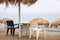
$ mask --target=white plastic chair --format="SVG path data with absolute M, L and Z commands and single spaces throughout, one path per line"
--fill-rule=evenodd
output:
M 33 27 L 29 28 L 29 33 L 30 31 L 29 39 L 30 37 L 31 39 L 32 31 L 36 31 L 36 40 L 38 40 L 39 36 L 39 34 L 43 29 L 44 33 L 44 35 L 46 39 L 46 35 L 45 30 L 43 26 L 39 26 L 37 27 Z

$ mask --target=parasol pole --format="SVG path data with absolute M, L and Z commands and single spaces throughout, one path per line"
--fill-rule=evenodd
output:
M 21 38 L 21 19 L 20 8 L 20 3 L 18 3 L 18 10 L 19 14 L 18 12 L 19 24 L 19 38 Z

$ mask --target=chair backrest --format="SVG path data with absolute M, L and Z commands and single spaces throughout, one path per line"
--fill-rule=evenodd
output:
M 9 26 L 14 26 L 13 20 L 8 20 L 10 21 L 6 21 L 8 27 Z

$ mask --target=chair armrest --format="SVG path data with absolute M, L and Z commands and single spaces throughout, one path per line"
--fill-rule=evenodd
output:
M 17 25 L 18 27 L 14 27 L 16 28 L 20 28 L 19 27 L 19 26 L 19 24 L 15 24 L 13 25 L 16 26 Z
M 18 24 L 13 24 L 16 25 L 20 25 Z

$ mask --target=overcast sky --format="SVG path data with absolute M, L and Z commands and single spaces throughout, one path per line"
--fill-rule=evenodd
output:
M 52 19 L 59 18 L 60 16 L 60 0 L 38 0 L 36 3 L 30 6 L 25 5 L 21 4 L 21 21 L 24 22 L 30 21 L 32 19 L 37 17 L 41 17 L 47 19 L 49 21 L 54 20 Z M 0 5 L 0 19 L 3 18 L 7 18 L 5 17 L 13 19 L 15 22 L 18 21 L 18 6 L 13 6 L 11 5 L 7 8 L 5 8 L 5 5 Z
M 22 13 L 60 13 L 60 0 L 38 0 L 35 4 L 29 7 L 27 7 L 24 5 L 22 5 L 21 9 Z M 25 10 L 26 10 L 26 11 L 25 12 Z

